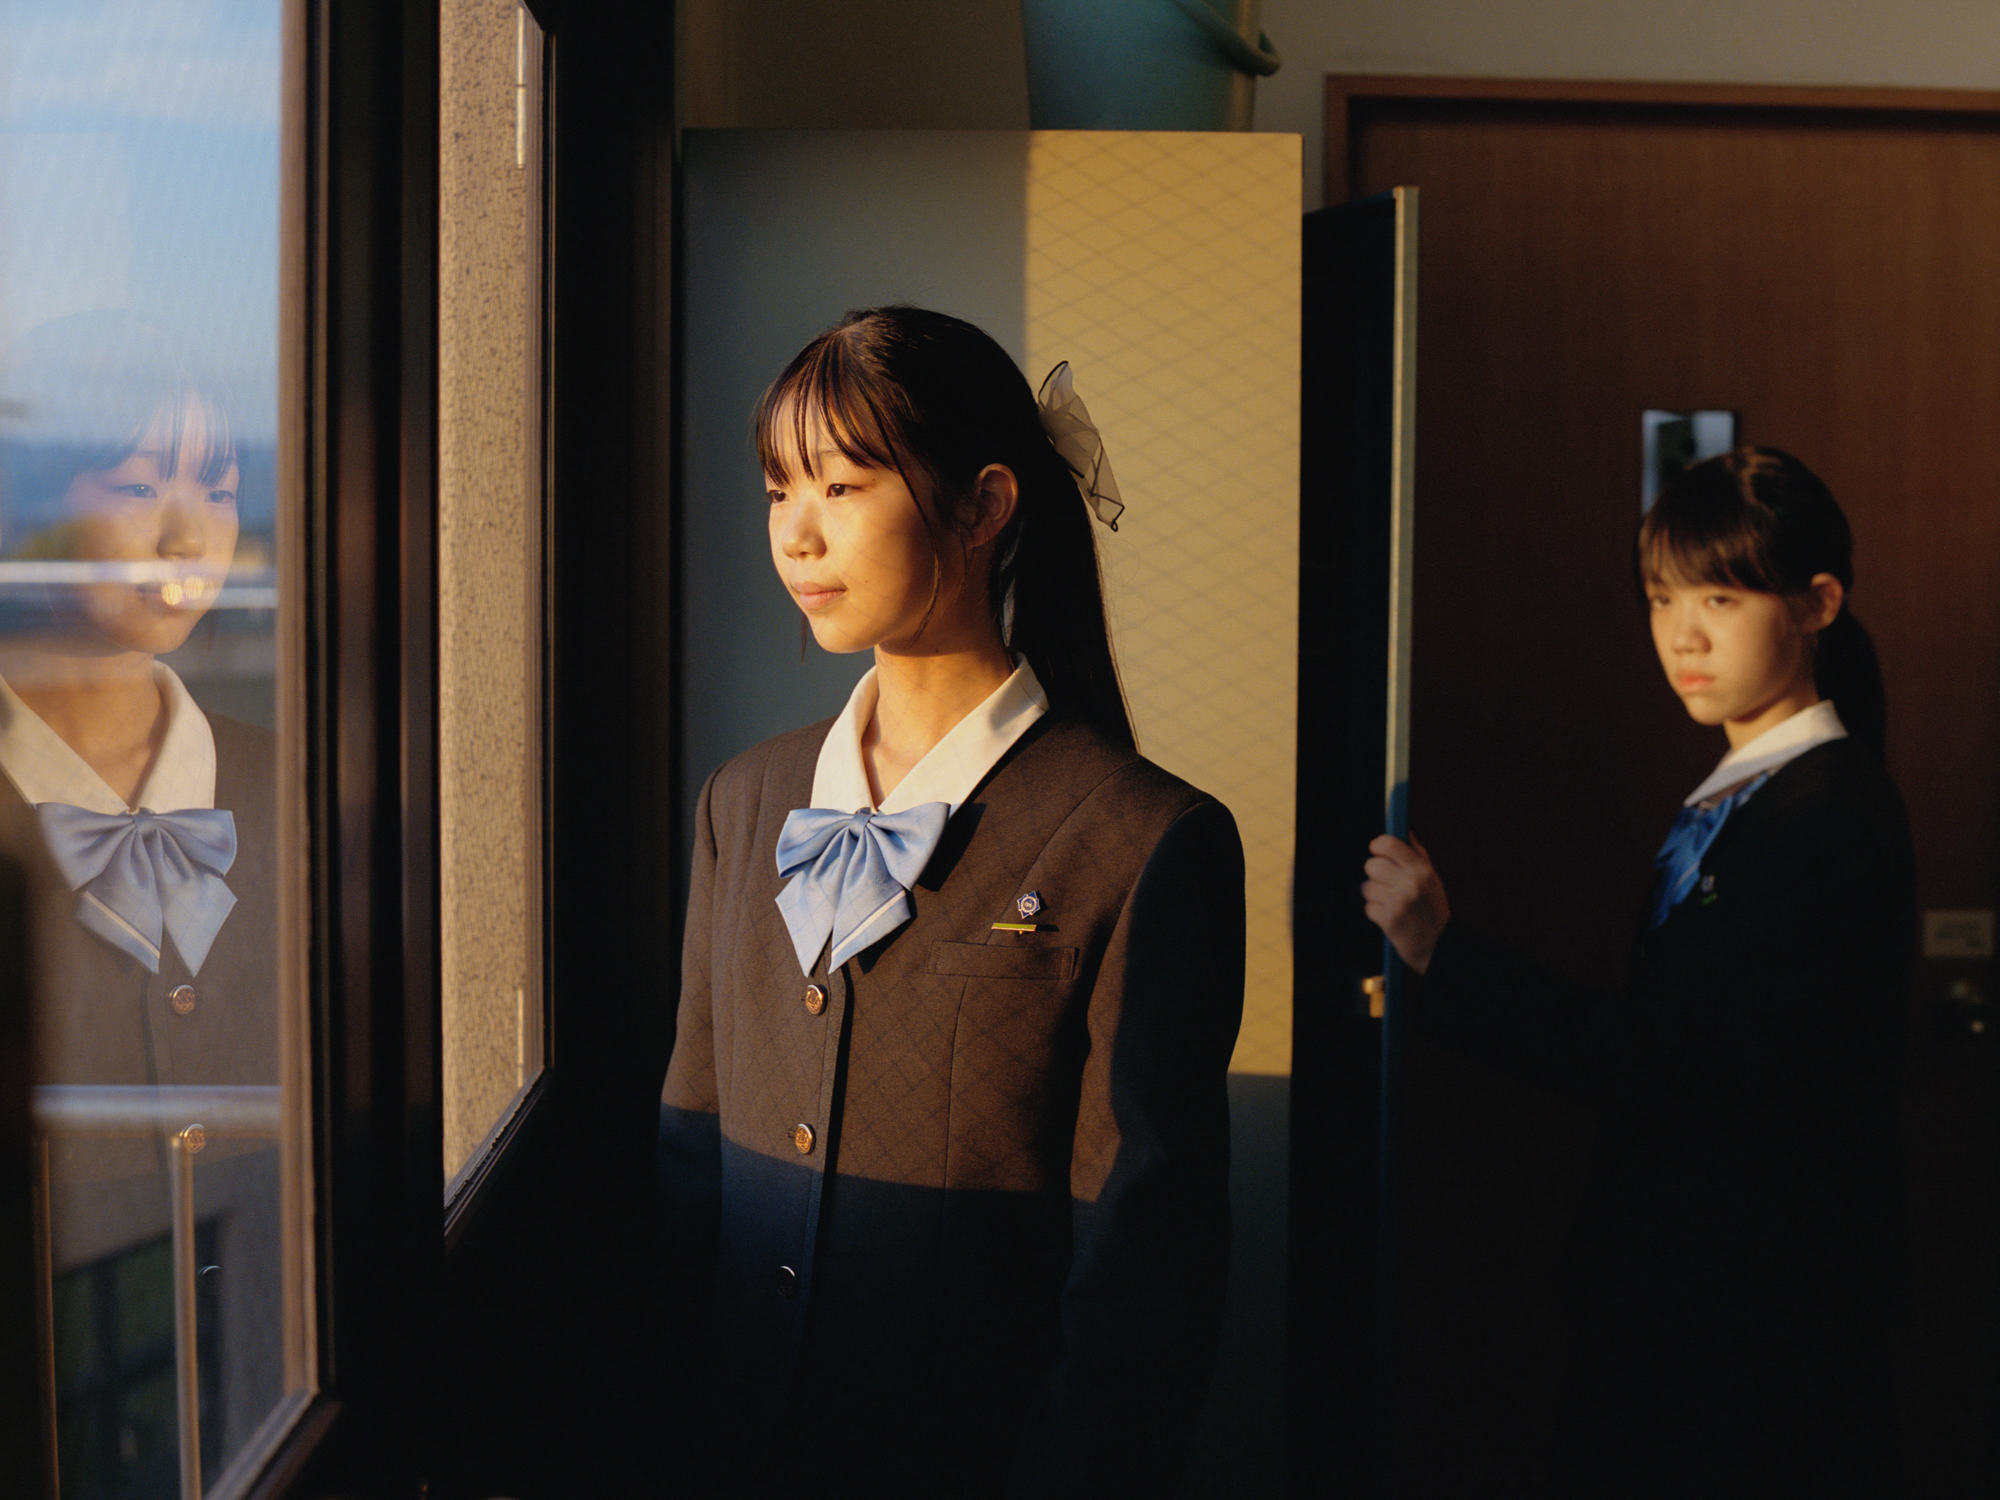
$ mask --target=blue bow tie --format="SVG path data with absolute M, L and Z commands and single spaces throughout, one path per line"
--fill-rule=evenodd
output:
M 830 970 L 903 924 L 913 915 L 908 896 L 941 837 L 950 812 L 947 802 L 930 802 L 888 816 L 864 809 L 851 813 L 811 808 L 792 810 L 782 828 L 776 851 L 778 873 L 791 879 L 777 899 L 804 974 L 811 974 L 821 949 L 831 940 Z
M 193 809 L 162 813 L 102 814 L 67 804 L 41 803 L 36 810 L 45 841 L 63 877 L 80 896 L 76 915 L 81 924 L 158 974 L 163 931 L 170 935 L 190 974 L 197 973 L 236 899 L 221 878 L 232 865 L 238 848 L 232 813 L 225 810 Z
M 1732 811 L 1740 805 L 1768 779 L 1767 772 L 1755 778 L 1713 807 L 1685 806 L 1677 816 L 1654 862 L 1660 873 L 1655 892 L 1655 906 L 1648 925 L 1655 929 L 1663 924 L 1672 910 L 1695 888 L 1701 862 Z

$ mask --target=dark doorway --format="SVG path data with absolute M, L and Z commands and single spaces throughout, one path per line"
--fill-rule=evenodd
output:
M 1720 735 L 1689 723 L 1660 681 L 1631 579 L 1629 551 L 1639 509 L 1641 410 L 1721 408 L 1737 412 L 1739 438 L 1796 451 L 1828 481 L 1856 529 L 1855 609 L 1876 638 L 1889 688 L 1891 766 L 1911 808 L 1925 909 L 1991 911 L 2000 901 L 2000 293 L 2000 96 L 1344 79 L 1330 89 L 1329 201 L 1415 183 L 1424 195 L 1411 822 L 1450 882 L 1455 916 L 1501 934 L 1568 975 L 1615 985 L 1654 849 L 1680 800 L 1722 753 Z M 1414 1043 L 1405 1082 L 1398 1358 L 1425 1438 L 1398 1444 L 1408 1493 L 1533 1493 L 1563 1348 L 1556 1267 L 1587 1144 L 1587 1116 Z M 1982 1493 L 1994 1473 L 1995 1108 L 1993 1035 L 1968 1023 L 1995 981 L 1991 959 L 1921 959 L 1913 1003 L 1909 1121 L 1915 1294 L 1902 1379 L 1910 1495 Z

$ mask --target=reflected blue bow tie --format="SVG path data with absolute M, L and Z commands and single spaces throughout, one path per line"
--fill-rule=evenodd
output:
M 67 804 L 41 803 L 36 810 L 44 838 L 63 877 L 79 894 L 78 921 L 158 974 L 163 932 L 169 933 L 190 974 L 197 973 L 236 899 L 221 878 L 232 865 L 238 848 L 232 813 L 225 810 L 191 809 L 171 812 L 102 814 Z
M 1678 815 L 1654 861 L 1660 873 L 1655 893 L 1655 906 L 1648 926 L 1656 928 L 1664 923 L 1672 909 L 1692 891 L 1697 881 L 1701 862 L 1731 812 L 1768 780 L 1767 773 L 1761 774 L 1712 807 L 1684 807 Z
M 792 810 L 782 828 L 776 851 L 778 873 L 791 879 L 777 899 L 804 974 L 811 974 L 820 951 L 831 939 L 830 970 L 909 920 L 912 913 L 908 895 L 939 841 L 951 809 L 946 802 L 930 802 L 888 816 L 864 809 L 851 813 L 811 808 Z

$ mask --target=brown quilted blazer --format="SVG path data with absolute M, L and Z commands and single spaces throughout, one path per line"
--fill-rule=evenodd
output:
M 36 1085 L 274 1085 L 278 1083 L 276 737 L 262 728 L 210 714 L 217 755 L 216 806 L 233 811 L 239 851 L 226 879 L 237 899 L 198 975 L 189 973 L 169 943 L 157 975 L 81 926 L 74 915 L 77 900 L 46 851 L 32 806 L 0 775 L 0 846 L 24 871 L 34 958 L 34 1077 Z M 201 1347 L 208 1402 L 219 1402 L 223 1453 L 233 1456 L 283 1395 L 279 1188 L 276 1150 L 269 1140 L 216 1135 L 195 1160 L 196 1215 L 218 1273 L 201 1295 L 214 1301 L 215 1335 Z M 170 1230 L 167 1155 L 159 1140 L 63 1135 L 49 1141 L 53 1265 L 59 1275 L 136 1252 L 113 1282 L 134 1287 L 130 1318 L 170 1305 L 169 1288 L 130 1280 L 149 1265 L 144 1247 Z M 72 1312 L 58 1302 L 58 1339 Z
M 719 1480 L 737 1495 L 815 1486 L 821 1494 L 1167 1494 L 1212 1364 L 1228 1247 L 1226 1070 L 1241 1012 L 1244 931 L 1242 848 L 1222 805 L 1085 726 L 1050 716 L 1033 725 L 957 812 L 912 895 L 914 920 L 832 973 L 802 974 L 778 909 L 774 848 L 786 814 L 807 803 L 826 722 L 762 744 L 719 768 L 701 796 L 675 1050 L 663 1092 L 661 1174 L 684 1260 L 713 1278 Z M 1033 934 L 996 930 L 1029 890 L 1042 897 Z

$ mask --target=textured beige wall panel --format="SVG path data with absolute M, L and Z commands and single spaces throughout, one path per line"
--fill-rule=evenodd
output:
M 1094 132 L 1035 132 L 1029 154 L 1026 347 L 1031 380 L 1068 358 L 1129 507 L 1117 535 L 1099 533 L 1116 648 L 1143 753 L 1226 802 L 1240 824 L 1248 863 L 1249 940 L 1245 1017 L 1232 1068 L 1242 1073 L 1289 1073 L 1292 979 L 1289 907 L 1293 853 L 1296 719 L 1300 209 L 1298 138 L 1266 135 Z

